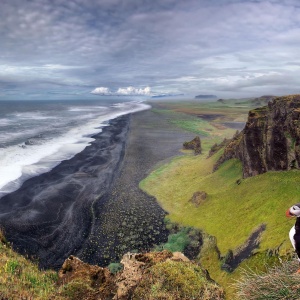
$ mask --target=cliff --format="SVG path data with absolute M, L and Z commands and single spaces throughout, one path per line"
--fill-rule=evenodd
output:
M 224 162 L 232 158 L 237 158 L 241 160 L 243 165 L 243 176 L 244 178 L 264 173 L 268 171 L 278 171 L 289 170 L 294 168 L 299 169 L 300 165 L 300 95 L 290 95 L 288 96 L 278 97 L 274 99 L 265 106 L 250 111 L 248 115 L 248 120 L 243 130 L 237 135 L 225 146 L 223 155 L 219 159 L 214 167 L 214 171 Z

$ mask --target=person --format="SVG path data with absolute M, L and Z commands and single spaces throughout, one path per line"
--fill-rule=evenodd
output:
M 291 229 L 289 233 L 289 237 L 293 246 L 298 257 L 298 261 L 300 262 L 300 203 L 297 203 L 292 206 L 286 211 L 286 216 L 289 217 L 296 217 L 296 221 L 294 226 Z M 299 273 L 300 273 L 300 269 L 296 272 Z

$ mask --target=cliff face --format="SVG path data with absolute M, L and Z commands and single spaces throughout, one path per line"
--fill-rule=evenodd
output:
M 257 175 L 272 170 L 289 170 L 295 168 L 300 169 L 300 95 L 291 95 L 289 96 L 277 97 L 266 106 L 249 111 L 248 120 L 244 129 L 236 136 L 232 140 L 224 149 L 224 153 L 217 162 L 214 168 L 216 170 L 220 164 L 229 159 L 233 158 L 237 158 L 241 160 L 243 165 L 243 178 Z

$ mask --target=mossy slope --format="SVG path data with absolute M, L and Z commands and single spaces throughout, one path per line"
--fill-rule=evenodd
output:
M 231 160 L 224 163 L 217 172 L 212 173 L 212 168 L 220 153 L 219 153 L 208 159 L 203 156 L 197 157 L 188 155 L 174 159 L 171 163 L 151 173 L 140 185 L 143 190 L 156 197 L 162 207 L 168 211 L 170 219 L 175 222 L 205 230 L 208 234 L 216 237 L 217 246 L 223 256 L 230 250 L 237 251 L 247 240 L 253 231 L 262 224 L 266 224 L 266 229 L 261 236 L 260 247 L 255 252 L 264 253 L 269 250 L 279 249 L 279 255 L 285 255 L 292 251 L 288 236 L 289 230 L 293 224 L 293 220 L 287 220 L 284 213 L 288 206 L 298 201 L 300 194 L 300 187 L 297 183 L 300 179 L 300 172 L 295 170 L 284 172 L 270 172 L 243 180 L 241 163 L 237 160 Z M 240 267 L 231 275 L 220 269 L 221 263 L 218 258 L 218 253 L 209 250 L 206 254 L 202 254 L 201 262 L 204 267 L 208 268 L 212 277 L 221 284 L 230 285 L 233 279 L 239 278 Z M 208 195 L 207 199 L 197 207 L 190 203 L 189 201 L 195 191 L 205 191 Z M 253 262 L 248 261 L 250 265 L 261 267 L 269 258 L 252 258 Z M 247 259 L 242 265 L 247 266 Z

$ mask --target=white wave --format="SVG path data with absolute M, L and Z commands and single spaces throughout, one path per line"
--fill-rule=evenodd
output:
M 47 130 L 48 127 L 46 125 L 42 126 L 41 125 L 37 128 L 33 128 L 25 130 L 23 129 L 21 125 L 19 125 L 20 131 L 11 132 L 13 131 L 5 132 L 0 132 L 0 142 L 3 143 L 7 143 L 15 141 L 15 140 L 23 138 L 24 139 L 36 136 L 42 131 Z M 0 161 L 1 163 L 1 159 L 0 157 Z
M 107 107 L 99 106 L 89 106 L 85 107 L 71 107 L 67 110 L 71 112 L 76 112 L 95 111 L 95 109 L 101 110 L 105 110 L 109 109 Z
M 83 124 L 71 129 L 60 136 L 54 139 L 43 140 L 41 144 L 20 147 L 19 145 L 12 146 L 5 148 L 0 148 L 0 194 L 3 195 L 18 189 L 25 180 L 29 178 L 49 171 L 63 160 L 69 159 L 80 152 L 94 140 L 91 136 L 102 131 L 102 127 L 107 126 L 107 121 L 123 115 L 149 109 L 151 106 L 138 102 L 126 102 L 125 105 L 116 106 L 114 110 L 107 110 L 106 114 L 95 117 L 89 120 Z
M 13 122 L 11 119 L 7 118 L 1 118 L 0 121 L 0 126 L 2 127 L 3 126 L 7 126 L 12 124 Z
M 17 113 L 12 113 L 7 116 L 12 117 L 19 120 L 25 119 L 23 120 L 33 120 L 31 119 L 39 120 L 56 119 L 57 117 L 52 115 L 48 115 L 42 112 L 15 112 Z

